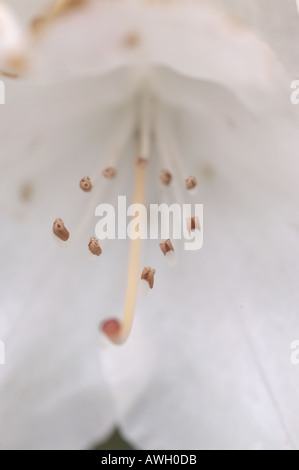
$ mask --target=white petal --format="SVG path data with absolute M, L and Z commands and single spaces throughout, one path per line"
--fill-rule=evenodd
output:
M 143 316 L 134 328 L 132 340 L 121 350 L 107 344 L 101 352 L 103 369 L 112 389 L 118 421 L 131 439 L 142 448 L 280 448 L 297 447 L 298 425 L 292 416 L 297 415 L 298 377 L 296 369 L 286 367 L 295 328 L 296 295 L 292 294 L 294 286 L 280 275 L 287 271 L 297 278 L 293 257 L 297 255 L 297 237 L 292 227 L 296 222 L 297 193 L 297 123 L 291 121 L 291 115 L 253 118 L 230 93 L 214 85 L 187 81 L 182 88 L 179 76 L 170 82 L 173 89 L 196 88 L 200 106 L 193 104 L 187 113 L 169 112 L 172 124 L 177 122 L 186 163 L 195 168 L 192 173 L 201 175 L 200 201 L 205 203 L 205 244 L 199 257 L 171 270 L 161 262 L 158 279 L 166 279 L 165 283 L 156 283 L 153 292 L 142 306 Z M 98 361 L 94 359 L 97 352 L 97 325 L 105 316 L 121 312 L 126 268 L 122 248 L 110 248 L 110 256 L 90 265 L 76 250 L 61 254 L 55 245 L 52 249 L 48 222 L 61 209 L 73 222 L 84 203 L 71 193 L 88 164 L 91 169 L 98 159 L 97 150 L 101 143 L 107 143 L 107 109 L 103 93 L 99 95 L 92 79 L 84 94 L 79 93 L 82 82 L 69 84 L 69 94 L 64 86 L 47 87 L 47 98 L 42 93 L 34 103 L 29 94 L 17 111 L 25 114 L 18 116 L 8 107 L 7 121 L 3 119 L 1 140 L 9 142 L 5 153 L 20 165 L 20 156 L 29 135 L 31 143 L 40 120 L 46 116 L 42 129 L 42 145 L 31 165 L 31 171 L 41 157 L 46 164 L 54 154 L 60 159 L 47 172 L 40 174 L 37 188 L 36 213 L 28 214 L 18 230 L 3 219 L 1 284 L 4 288 L 3 304 L 8 356 L 8 362 L 2 372 L 3 400 L 1 439 L 5 447 L 81 447 L 108 431 L 114 418 Z M 16 181 L 24 175 L 24 167 L 15 165 L 6 173 L 7 181 L 3 186 L 3 199 L 9 202 Z M 277 356 L 265 358 L 263 352 L 264 340 L 271 349 L 278 344 Z M 98 414 L 90 420 L 88 399 Z M 281 233 L 277 234 L 277 209 L 281 215 Z M 21 395 L 29 410 L 18 410 Z M 36 110 L 32 121 L 24 119 L 32 108 Z M 73 94 L 77 89 L 78 102 L 75 107 Z M 28 362 L 35 365 L 24 374 Z M 19 377 L 12 393 L 10 384 Z M 67 429 L 62 426 L 64 419 L 71 425 Z M 43 291 L 43 284 L 49 276 L 48 286 Z M 113 282 L 106 283 L 110 271 Z M 118 263 L 111 265 L 111 255 Z M 52 341 L 59 349 L 53 352 Z M 240 305 L 246 313 L 240 316 Z M 77 403 L 83 403 L 79 414 Z M 82 433 L 77 429 L 82 420 Z M 182 103 L 193 95 L 185 95 Z M 98 99 L 90 109 L 94 96 Z M 21 140 L 13 139 L 17 132 Z M 30 424 L 32 431 L 25 433 Z
M 11 8 L 20 19 L 24 25 L 29 23 L 32 20 L 42 11 L 46 11 L 55 3 L 51 0 L 24 0 L 20 2 L 19 0 L 6 0 L 6 4 L 9 4 Z
M 210 2 L 221 8 L 237 21 L 239 19 L 246 25 L 254 29 L 261 38 L 263 38 L 276 53 L 281 61 L 286 67 L 293 78 L 298 76 L 299 68 L 299 53 L 298 49 L 299 37 L 299 15 L 296 6 L 296 2 L 292 0 L 213 0 Z
M 20 82 L 7 84 L 7 104 L 1 108 L 1 195 L 1 268 L 0 337 L 6 344 L 6 365 L 0 367 L 1 402 L 0 407 L 0 440 L 2 449 L 75 449 L 87 447 L 106 437 L 114 425 L 115 417 L 109 391 L 106 384 L 100 362 L 99 334 L 98 327 L 114 305 L 121 311 L 121 306 L 114 303 L 116 289 L 121 289 L 127 266 L 117 267 L 120 277 L 107 286 L 107 269 L 111 269 L 111 261 L 120 259 L 123 254 L 113 247 L 108 248 L 97 263 L 91 263 L 86 253 L 89 237 L 95 233 L 94 205 L 80 244 L 61 251 L 53 242 L 51 232 L 54 219 L 58 216 L 63 217 L 70 230 L 74 230 L 86 215 L 88 205 L 86 195 L 78 188 L 81 177 L 96 170 L 109 159 L 111 150 L 117 142 L 118 123 L 127 117 L 119 80 L 125 88 L 125 74 L 107 78 L 99 89 L 98 80 L 85 82 L 86 88 L 82 94 L 82 82 L 39 87 Z M 27 181 L 33 184 L 32 201 L 19 201 L 20 185 Z
M 7 256 L 6 261 L 12 269 L 13 264 L 19 272 L 14 275 L 15 288 L 12 292 L 10 285 L 5 285 L 5 297 L 1 302 L 1 335 L 6 347 L 6 364 L 0 368 L 1 397 L 0 412 L 1 419 L 0 430 L 2 449 L 25 449 L 29 450 L 50 449 L 79 449 L 84 448 L 106 437 L 111 431 L 114 425 L 113 407 L 99 360 L 97 317 L 97 310 L 91 307 L 89 298 L 83 294 L 80 288 L 81 274 L 67 283 L 70 269 L 74 271 L 77 264 L 72 260 L 73 266 L 67 262 L 61 270 L 61 255 L 57 256 L 55 249 L 51 252 L 46 241 L 43 246 L 47 253 L 38 264 L 33 251 L 29 249 L 29 241 L 24 239 L 27 252 L 22 261 L 28 265 L 28 280 L 25 279 L 23 264 Z M 36 246 L 36 257 L 42 258 L 42 248 Z M 76 296 L 76 290 L 81 293 Z
M 270 49 L 247 28 L 241 28 L 222 12 L 212 8 L 207 2 L 197 1 L 175 2 L 155 8 L 144 2 L 115 1 L 91 1 L 84 6 L 53 21 L 46 27 L 43 33 L 38 35 L 34 43 L 37 55 L 35 73 L 53 79 L 68 76 L 99 74 L 122 65 L 134 64 L 147 69 L 153 64 L 165 65 L 187 75 L 222 84 L 232 90 L 252 107 L 260 105 L 261 100 L 281 89 L 285 81 L 283 69 Z
M 298 409 L 299 371 L 290 361 L 290 344 L 298 338 L 298 298 L 296 285 L 298 277 L 298 189 L 290 173 L 298 174 L 298 159 L 294 150 L 298 148 L 297 124 L 283 116 L 253 118 L 250 114 L 222 90 L 211 90 L 217 97 L 216 101 L 204 97 L 209 88 L 204 84 L 196 89 L 203 109 L 181 113 L 181 120 L 175 131 L 187 157 L 186 164 L 193 165 L 201 183 L 198 202 L 203 202 L 205 230 L 203 250 L 197 254 L 181 254 L 185 259 L 174 271 L 159 265 L 159 281 L 142 309 L 137 312 L 140 322 L 138 330 L 133 332 L 131 343 L 124 347 L 121 354 L 109 351 L 104 359 L 114 371 L 111 381 L 122 431 L 138 447 L 146 449 L 291 449 L 299 447 Z M 149 370 L 152 376 L 146 391 L 139 388 L 140 357 L 144 351 L 133 342 L 146 335 L 151 339 L 151 348 L 146 344 L 147 354 L 143 365 L 154 364 Z M 124 397 L 128 385 L 122 374 L 126 364 L 130 366 L 130 388 L 137 391 L 136 401 L 129 406 Z M 134 375 L 134 360 L 138 357 L 138 367 Z M 154 255 L 148 251 L 149 260 Z

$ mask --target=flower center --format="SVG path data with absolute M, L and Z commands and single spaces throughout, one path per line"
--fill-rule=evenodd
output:
M 159 107 L 147 90 L 137 101 L 138 103 L 135 119 L 128 119 L 119 142 L 118 148 L 104 170 L 100 169 L 91 177 L 86 176 L 82 178 L 79 184 L 82 191 L 87 193 L 94 192 L 98 178 L 102 176 L 109 180 L 116 176 L 116 168 L 118 159 L 122 153 L 126 144 L 133 134 L 137 140 L 135 166 L 135 184 L 133 201 L 134 205 L 144 205 L 149 159 L 152 154 L 153 140 L 155 139 L 157 148 L 164 168 L 160 172 L 160 182 L 167 187 L 172 186 L 174 178 L 173 160 L 178 164 L 180 175 L 185 175 L 179 155 L 172 148 L 168 148 L 167 134 L 168 130 Z M 123 344 L 128 338 L 132 328 L 135 311 L 137 294 L 144 296 L 154 285 L 155 269 L 149 266 L 140 269 L 141 246 L 142 242 L 141 237 L 142 230 L 139 225 L 139 235 L 131 239 L 124 310 L 122 320 L 112 318 L 102 322 L 101 331 L 115 344 Z M 85 220 L 81 221 L 79 229 L 71 236 L 69 232 L 61 218 L 56 219 L 53 225 L 53 233 L 64 244 L 72 241 L 78 237 L 90 219 L 88 212 Z M 176 254 L 169 232 L 169 237 L 160 242 L 160 250 L 170 266 L 174 266 L 176 262 Z M 88 248 L 91 254 L 98 257 L 103 253 L 100 244 L 100 240 L 93 236 L 89 239 Z M 194 176 L 185 176 L 185 188 L 192 192 L 196 189 L 197 183 Z M 200 229 L 199 222 L 194 216 L 185 221 L 189 232 Z M 95 198 L 92 202 L 91 210 L 99 200 L 99 196 L 96 192 Z M 170 152 L 173 155 L 174 159 L 169 159 Z
M 139 237 L 131 241 L 128 273 L 126 295 L 123 318 L 121 323 L 115 319 L 105 321 L 102 325 L 102 330 L 115 344 L 121 344 L 125 342 L 131 331 L 134 317 L 139 281 L 141 245 L 141 239 Z M 138 135 L 139 145 L 136 163 L 135 178 L 134 204 L 144 204 L 146 177 L 148 165 L 148 161 L 150 154 L 150 144 L 152 128 L 150 105 L 149 97 L 147 94 L 142 98 L 140 114 L 140 125 L 138 131 Z M 153 285 L 153 278 L 156 271 L 149 267 L 144 269 L 141 276 L 141 280 L 148 284 L 152 289 Z

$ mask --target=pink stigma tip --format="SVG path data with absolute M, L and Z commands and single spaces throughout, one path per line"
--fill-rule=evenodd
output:
M 117 335 L 119 333 L 121 326 L 119 321 L 115 319 L 111 319 L 104 322 L 101 327 L 102 330 L 108 337 Z

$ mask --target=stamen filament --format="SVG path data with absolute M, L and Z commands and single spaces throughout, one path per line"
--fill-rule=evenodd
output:
M 178 146 L 174 143 L 176 139 L 174 133 L 168 124 L 166 119 L 163 116 L 162 111 L 160 111 L 160 123 L 162 123 L 164 139 L 171 142 L 170 148 L 171 150 L 171 154 L 174 160 L 176 166 L 182 178 L 185 182 L 185 186 L 187 190 L 194 194 L 196 193 L 197 189 L 197 182 L 195 177 L 190 175 L 186 170 L 184 165 L 183 160 L 180 156 L 178 149 Z
M 150 142 L 152 129 L 151 128 L 151 112 L 150 108 L 151 104 L 149 95 L 147 93 L 142 99 L 140 121 L 141 121 L 140 128 L 140 148 L 139 150 L 140 154 L 139 156 L 147 160 L 150 154 Z
M 134 118 L 133 113 L 129 115 L 128 119 L 124 121 L 124 126 L 119 132 L 119 136 L 116 142 L 113 147 L 110 158 L 109 158 L 104 169 L 102 164 L 95 172 L 91 177 L 92 182 L 96 182 L 100 178 L 103 176 L 103 170 L 104 172 L 106 167 L 106 169 L 115 169 L 116 166 L 119 159 L 123 153 L 133 133 L 134 123 Z
M 92 192 L 92 196 L 87 207 L 82 217 L 78 226 L 71 237 L 71 243 L 75 243 L 81 236 L 87 228 L 90 221 L 94 215 L 94 210 L 101 200 L 106 192 L 108 180 L 104 178 L 101 182 L 99 186 L 94 187 Z M 117 161 L 121 156 L 125 150 L 127 143 L 128 145 L 129 139 L 133 133 L 133 119 L 131 113 L 128 119 L 125 123 L 124 129 L 121 130 L 121 134 L 115 146 L 114 145 L 114 150 L 111 154 L 112 156 L 110 160 L 110 164 L 116 164 Z M 96 172 L 93 177 L 90 178 L 92 183 L 96 183 L 94 182 L 102 176 L 102 165 Z
M 172 179 L 170 186 L 174 193 L 175 201 L 182 206 L 184 199 L 182 193 L 181 188 L 178 183 L 178 179 L 175 177 L 176 175 L 173 166 L 172 160 L 169 156 L 175 153 L 173 146 L 170 146 L 168 136 L 166 132 L 165 125 L 165 121 L 162 117 L 162 113 L 160 107 L 156 106 L 155 133 L 155 137 L 158 151 L 162 164 L 166 170 L 170 171 L 174 177 Z

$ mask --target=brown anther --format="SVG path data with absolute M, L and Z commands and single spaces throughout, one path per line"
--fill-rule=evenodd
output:
M 195 188 L 197 185 L 197 181 L 195 177 L 193 176 L 187 177 L 185 181 L 187 190 L 191 190 Z
M 160 173 L 160 179 L 163 184 L 167 186 L 170 185 L 170 184 L 172 180 L 172 175 L 168 170 L 164 170 L 164 168 Z
M 113 167 L 107 167 L 107 168 L 103 170 L 102 175 L 107 179 L 112 179 L 116 176 L 116 172 L 117 173 L 115 168 Z
M 28 66 L 28 61 L 26 56 L 24 55 L 16 53 L 11 53 L 11 54 L 7 56 L 4 63 L 4 67 L 1 71 L 1 74 L 9 78 L 17 78 L 26 71 L 26 70 Z
M 191 231 L 200 230 L 200 227 L 199 218 L 195 216 L 192 217 L 187 220 L 187 222 L 188 230 Z
M 143 157 L 138 157 L 136 161 L 136 166 L 140 168 L 144 168 L 146 167 L 148 163 L 148 159 L 147 159 Z
M 102 254 L 102 250 L 99 244 L 99 240 L 97 238 L 93 237 L 91 237 L 89 242 L 88 247 L 90 251 L 93 255 L 99 256 Z
M 145 267 L 142 272 L 141 277 L 142 280 L 146 280 L 148 283 L 150 288 L 152 289 L 154 285 L 154 276 L 156 271 L 150 267 Z
M 25 181 L 21 186 L 19 192 L 20 199 L 24 202 L 29 202 L 32 200 L 34 193 L 34 187 L 33 183 L 29 181 Z
M 40 33 L 47 22 L 47 19 L 44 17 L 36 17 L 31 21 L 30 28 L 33 33 L 36 34 Z
M 58 218 L 54 221 L 53 228 L 53 232 L 59 239 L 63 241 L 67 241 L 68 240 L 70 235 L 63 222 L 62 219 Z
M 86 177 L 82 178 L 80 182 L 80 188 L 85 192 L 89 192 L 91 191 L 93 186 L 92 185 L 90 178 L 87 175 Z
M 168 252 L 174 251 L 174 249 L 172 243 L 170 239 L 169 239 L 162 241 L 160 244 L 161 251 L 162 251 L 165 256 Z
M 141 39 L 141 38 L 138 32 L 135 32 L 133 31 L 128 33 L 123 37 L 122 42 L 123 46 L 128 49 L 132 49 L 137 47 L 140 45 Z
M 88 0 L 68 0 L 68 8 L 73 8 L 80 7 L 88 3 Z

